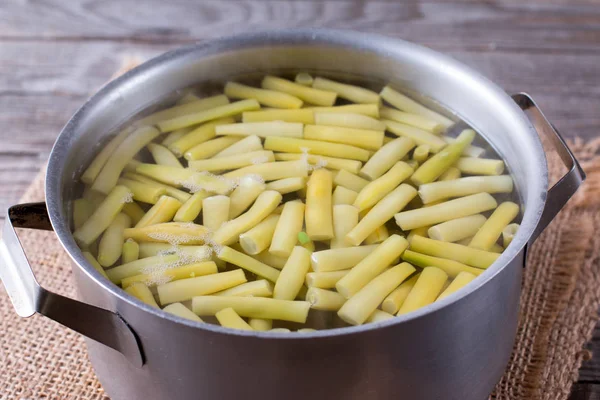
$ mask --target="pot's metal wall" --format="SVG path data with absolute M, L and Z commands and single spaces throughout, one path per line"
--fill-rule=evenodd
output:
M 269 339 L 222 334 L 198 329 L 158 317 L 125 303 L 117 303 L 117 309 L 139 335 L 146 360 L 143 369 L 136 369 L 119 353 L 88 340 L 88 347 L 94 367 L 104 387 L 113 400 L 230 399 L 296 400 L 315 399 L 389 399 L 397 397 L 414 400 L 479 400 L 486 398 L 502 374 L 510 356 L 516 330 L 523 259 L 522 251 L 492 282 L 447 307 L 417 319 L 379 329 L 353 334 L 319 338 Z M 84 300 L 104 306 L 111 302 L 98 285 L 80 272 L 76 277 Z

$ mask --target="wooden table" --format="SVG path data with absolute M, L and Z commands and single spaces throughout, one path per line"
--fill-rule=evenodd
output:
M 294 1 L 232 1 L 214 0 L 198 2 L 179 0 L 68 1 L 54 0 L 36 1 L 2 0 L 0 11 L 0 224 L 6 207 L 16 202 L 46 159 L 57 134 L 74 111 L 128 59 L 145 59 L 181 45 L 228 34 L 267 29 L 316 26 L 374 32 L 419 43 L 450 55 L 482 72 L 509 92 L 527 91 L 534 97 L 549 118 L 566 137 L 596 138 L 600 131 L 600 7 L 590 0 L 574 5 L 567 0 L 545 1 L 478 1 L 446 2 L 441 0 L 421 1 L 302 0 Z M 574 388 L 571 399 L 600 399 L 600 350 L 596 356 L 582 367 L 579 381 Z M 600 332 L 598 328 L 591 348 L 600 347 Z

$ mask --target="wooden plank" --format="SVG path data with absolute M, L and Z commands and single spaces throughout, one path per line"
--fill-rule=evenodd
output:
M 597 29 L 600 24 L 600 9 L 592 6 L 563 4 L 551 6 L 541 3 L 502 1 L 478 2 L 432 2 L 328 1 L 308 0 L 286 1 L 231 1 L 211 0 L 199 2 L 150 0 L 141 4 L 136 0 L 124 0 L 117 2 L 99 2 L 50 0 L 43 2 L 22 2 L 14 0 L 2 2 L 3 17 L 0 21 L 0 38 L 20 41 L 37 40 L 122 41 L 146 43 L 184 43 L 231 34 L 268 29 L 291 28 L 306 26 L 349 29 L 386 34 L 443 49 L 472 49 L 487 50 L 516 49 L 529 51 L 600 52 L 597 43 Z
M 572 388 L 569 400 L 600 400 L 600 384 L 594 383 L 575 383 Z

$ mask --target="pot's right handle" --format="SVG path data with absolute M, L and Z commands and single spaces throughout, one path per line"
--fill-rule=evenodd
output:
M 47 230 L 52 230 L 45 203 L 32 203 L 17 205 L 9 208 L 0 241 L 0 277 L 18 315 L 22 317 L 30 317 L 37 312 L 85 336 L 120 352 L 135 366 L 141 367 L 143 363 L 142 353 L 135 334 L 123 319 L 116 313 L 54 293 L 40 286 L 35 277 L 14 228 L 25 228 Z
M 533 121 L 537 129 L 539 134 L 544 134 L 550 137 L 558 154 L 565 165 L 569 170 L 548 192 L 545 206 L 540 220 L 530 240 L 530 244 L 534 242 L 537 238 L 565 205 L 578 189 L 586 177 L 585 173 L 569 148 L 560 134 L 548 120 L 544 115 L 531 97 L 526 93 L 519 93 L 512 96 L 513 99 L 522 110 L 528 113 L 528 115 Z

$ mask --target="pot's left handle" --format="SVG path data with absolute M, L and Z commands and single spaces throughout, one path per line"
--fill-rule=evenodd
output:
M 47 230 L 52 230 L 46 208 L 45 203 L 20 204 L 9 208 L 0 241 L 0 277 L 18 315 L 22 317 L 30 317 L 37 312 L 85 336 L 109 347 L 121 353 L 134 365 L 140 368 L 143 364 L 143 359 L 140 347 L 134 333 L 124 320 L 116 313 L 94 306 L 51 292 L 40 286 L 35 277 L 14 228 L 25 228 Z

